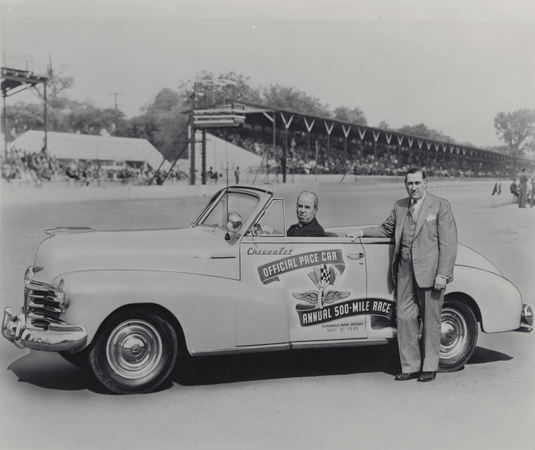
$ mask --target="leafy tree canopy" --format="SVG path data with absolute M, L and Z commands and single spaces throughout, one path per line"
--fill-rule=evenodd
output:
M 334 109 L 334 118 L 338 120 L 349 122 L 361 125 L 367 125 L 367 120 L 365 115 L 363 111 L 357 107 L 353 109 L 344 106 L 340 106 Z
M 273 107 L 291 110 L 300 113 L 327 117 L 331 117 L 332 115 L 327 106 L 321 103 L 319 99 L 309 95 L 293 87 L 276 84 L 272 84 L 262 89 L 262 103 Z
M 506 145 L 510 155 L 516 157 L 524 157 L 526 152 L 535 151 L 535 109 L 522 109 L 511 113 L 499 112 L 494 120 L 494 125 L 498 136 Z
M 384 130 L 393 130 L 389 123 L 384 119 L 379 123 L 379 125 L 377 127 Z
M 446 135 L 440 131 L 428 128 L 425 124 L 421 123 L 413 126 L 406 125 L 396 130 L 399 131 L 398 132 L 414 136 L 418 136 L 439 141 L 451 143 L 457 143 L 454 139 Z
M 260 103 L 261 99 L 258 89 L 251 86 L 249 82 L 249 77 L 231 71 L 216 76 L 212 72 L 204 71 L 197 75 L 194 81 L 179 81 L 178 91 L 184 104 L 191 108 L 192 104 L 192 96 L 195 91 L 195 104 L 197 108 L 207 108 L 222 102 L 228 99 L 247 101 L 253 103 Z

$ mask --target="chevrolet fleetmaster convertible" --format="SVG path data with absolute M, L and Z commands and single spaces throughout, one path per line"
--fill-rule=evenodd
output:
M 389 238 L 362 238 L 354 241 L 347 236 L 357 227 L 330 228 L 326 237 L 287 237 L 284 200 L 263 189 L 235 186 L 221 190 L 214 195 L 188 229 L 175 229 L 127 231 L 99 231 L 88 228 L 57 228 L 46 231 L 50 236 L 41 243 L 32 266 L 25 273 L 24 305 L 18 315 L 12 315 L 11 308 L 5 308 L 2 330 L 3 336 L 21 348 L 58 352 L 69 361 L 89 369 L 108 390 L 120 394 L 151 392 L 173 372 L 179 351 L 197 357 L 220 354 L 275 351 L 308 348 L 388 344 L 396 339 L 394 287 L 390 271 L 393 243 Z M 531 331 L 533 320 L 531 308 L 523 303 L 520 293 L 489 261 L 467 247 L 459 245 L 454 281 L 448 285 L 443 309 L 440 367 L 442 371 L 457 371 L 469 360 L 475 348 L 479 330 L 489 333 L 519 330 Z

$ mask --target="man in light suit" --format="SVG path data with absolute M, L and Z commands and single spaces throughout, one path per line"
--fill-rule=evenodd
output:
M 424 170 L 414 167 L 405 174 L 405 186 L 409 196 L 396 202 L 390 215 L 381 226 L 359 230 L 355 237 L 395 237 L 395 248 L 392 264 L 392 272 L 397 293 L 397 331 L 402 371 L 394 379 L 402 381 L 418 378 L 418 381 L 426 382 L 434 380 L 439 366 L 441 330 L 441 315 L 446 284 L 452 281 L 457 251 L 457 233 L 455 221 L 448 201 L 427 193 L 428 182 Z M 419 314 L 423 324 L 421 342 L 419 342 Z

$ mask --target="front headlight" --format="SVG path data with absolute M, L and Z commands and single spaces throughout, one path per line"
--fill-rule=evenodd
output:
M 68 285 L 65 279 L 61 279 L 58 286 L 58 300 L 60 304 L 62 309 L 65 310 L 68 308 L 70 301 L 70 297 L 69 292 Z

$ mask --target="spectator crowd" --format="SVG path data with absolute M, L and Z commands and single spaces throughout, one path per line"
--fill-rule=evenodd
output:
M 87 185 L 92 184 L 100 180 L 115 181 L 126 183 L 143 183 L 154 178 L 157 184 L 163 180 L 161 173 L 155 176 L 155 171 L 147 165 L 136 169 L 124 166 L 110 166 L 97 164 L 93 161 L 73 162 L 62 163 L 53 156 L 47 157 L 45 150 L 38 153 L 30 153 L 17 149 L 13 149 L 8 152 L 7 157 L 2 159 L 2 165 L 1 169 L 2 179 L 9 181 L 14 180 L 28 181 L 38 185 L 45 181 L 62 181 L 75 180 Z M 178 180 L 187 178 L 187 174 L 177 169 L 173 169 L 167 176 L 168 180 Z
M 222 128 L 210 130 L 213 134 L 263 158 L 263 164 L 254 170 L 258 173 L 281 173 L 284 160 L 284 148 L 287 147 L 286 164 L 287 174 L 342 174 L 396 176 L 403 175 L 410 167 L 417 166 L 424 168 L 429 176 L 438 177 L 468 177 L 513 178 L 518 172 L 520 163 L 508 163 L 501 161 L 472 158 L 451 152 L 428 152 L 424 150 L 404 149 L 366 142 L 353 142 L 345 147 L 342 141 L 335 139 L 328 140 L 325 136 L 315 136 L 313 141 L 303 133 L 276 136 L 277 145 L 273 146 L 273 135 L 271 130 L 255 128 L 245 126 L 237 128 Z M 123 166 L 103 165 L 102 161 L 98 164 L 94 161 L 60 161 L 43 151 L 36 153 L 30 153 L 17 149 L 11 149 L 2 160 L 2 179 L 7 180 L 24 180 L 39 185 L 45 181 L 55 181 L 76 180 L 83 184 L 99 184 L 103 181 L 108 181 L 138 184 L 146 184 L 151 181 L 155 184 L 161 184 L 166 180 L 172 181 L 187 179 L 188 174 L 174 167 L 169 174 L 156 172 L 147 165 L 136 168 Z M 207 173 L 209 180 L 218 178 L 217 174 Z M 291 140 L 283 146 L 284 139 Z
M 376 148 L 369 142 L 353 143 L 344 153 L 343 142 L 333 139 L 329 142 L 322 136 L 318 136 L 318 153 L 316 158 L 315 142 L 308 142 L 305 135 L 297 133 L 291 137 L 277 136 L 277 142 L 283 142 L 283 139 L 289 139 L 287 154 L 287 174 L 296 173 L 341 174 L 396 176 L 402 175 L 412 166 L 423 167 L 427 174 L 434 177 L 473 177 L 512 178 L 519 169 L 519 164 L 507 163 L 502 161 L 478 159 L 443 151 L 427 153 L 424 149 L 419 151 L 386 146 L 378 144 Z M 269 164 L 269 170 L 280 171 L 284 156 L 284 147 L 280 145 L 273 146 L 273 136 L 271 131 L 242 127 L 235 129 L 215 129 L 211 131 L 219 137 L 263 157 Z M 264 163 L 264 171 L 268 165 Z

